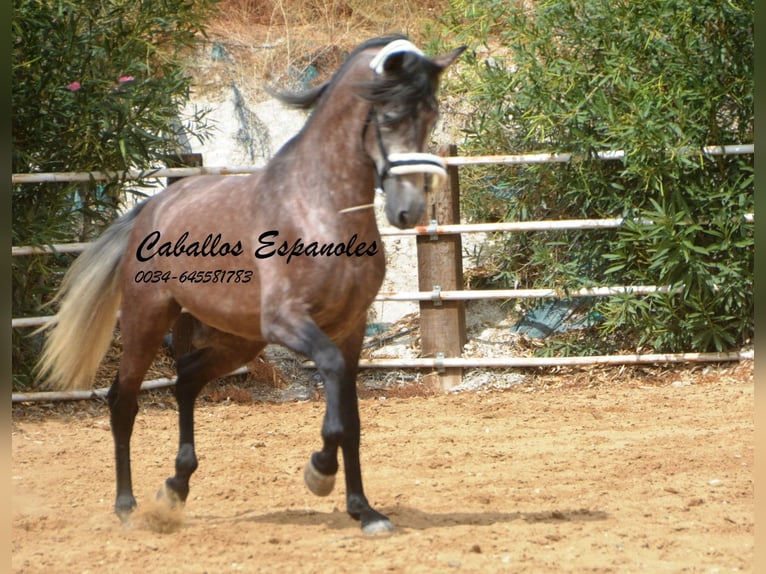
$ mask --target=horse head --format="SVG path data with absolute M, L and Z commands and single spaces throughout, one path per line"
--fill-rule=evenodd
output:
M 363 84 L 361 96 L 371 104 L 365 127 L 364 140 L 365 149 L 375 166 L 376 184 L 386 195 L 385 213 L 390 223 L 399 228 L 413 227 L 424 215 L 426 192 L 443 184 L 446 178 L 445 162 L 438 156 L 424 152 L 426 141 L 438 117 L 438 102 L 436 96 L 440 75 L 466 48 L 461 47 L 446 55 L 428 59 L 411 41 L 399 37 L 381 47 L 372 57 L 369 63 L 370 80 Z

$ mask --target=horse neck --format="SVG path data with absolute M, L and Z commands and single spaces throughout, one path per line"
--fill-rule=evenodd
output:
M 365 127 L 370 104 L 344 91 L 342 96 L 338 95 L 342 90 L 336 90 L 336 94 L 328 94 L 332 99 L 321 103 L 295 141 L 290 154 L 291 169 L 296 169 L 307 177 L 306 184 L 328 196 L 323 200 L 329 200 L 339 209 L 370 203 L 374 201 L 374 164 L 364 148 Z

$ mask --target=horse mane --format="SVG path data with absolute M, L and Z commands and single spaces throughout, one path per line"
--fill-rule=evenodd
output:
M 312 108 L 330 85 L 329 81 L 307 91 L 299 92 L 278 92 L 271 89 L 266 90 L 269 94 L 288 106 L 298 109 L 306 110 Z
M 360 97 L 374 104 L 386 102 L 400 105 L 402 116 L 414 113 L 417 103 L 424 100 L 436 108 L 435 90 L 439 67 L 428 59 L 411 53 L 401 54 L 401 64 L 394 73 L 374 78 L 368 81 L 358 83 L 355 87 Z M 359 53 L 370 48 L 384 46 L 397 39 L 408 39 L 404 35 L 396 34 L 371 39 L 363 43 L 353 50 L 330 80 L 318 86 L 303 92 L 285 92 L 270 90 L 272 96 L 289 106 L 306 110 L 315 106 L 329 90 L 345 73 Z M 391 118 L 395 121 L 401 118 Z

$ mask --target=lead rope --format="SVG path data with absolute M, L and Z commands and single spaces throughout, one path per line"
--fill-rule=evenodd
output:
M 370 203 L 368 204 L 363 204 L 342 209 L 337 212 L 340 214 L 350 213 L 367 209 L 375 207 L 375 203 Z

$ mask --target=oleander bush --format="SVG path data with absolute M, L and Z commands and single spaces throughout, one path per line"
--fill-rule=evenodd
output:
M 72 0 L 14 0 L 12 23 L 12 132 L 13 140 L 12 165 L 13 173 L 119 171 L 135 168 L 148 169 L 165 163 L 188 137 L 205 137 L 204 110 L 183 116 L 191 84 L 183 63 L 196 43 L 204 36 L 204 25 L 215 0 L 165 0 L 161 3 L 126 0 L 83 2 Z M 18 184 L 13 186 L 13 245 L 44 245 L 92 239 L 113 218 L 129 196 L 142 195 L 142 184 L 113 178 L 107 181 Z M 41 315 L 41 306 L 49 300 L 72 256 L 59 254 L 13 257 L 13 280 L 12 311 L 14 317 Z M 14 390 L 30 387 L 30 372 L 39 348 L 39 337 L 29 337 L 29 330 L 13 330 L 13 356 Z
M 667 285 L 674 292 L 598 299 L 590 315 L 600 318 L 587 343 L 566 345 L 566 352 L 610 352 L 625 350 L 647 352 L 718 351 L 735 350 L 750 343 L 753 335 L 753 224 L 744 218 L 754 210 L 753 155 L 701 155 L 702 146 L 753 143 L 753 0 L 686 0 L 634 2 L 595 0 L 486 1 L 452 0 L 433 33 L 435 48 L 461 41 L 470 46 L 459 74 L 446 87 L 461 100 L 467 119 L 461 151 L 467 154 L 566 152 L 574 155 L 569 163 L 462 169 L 463 215 L 478 221 L 624 217 L 629 223 L 617 231 L 542 232 L 508 235 L 495 241 L 485 267 L 494 270 L 486 281 L 493 286 L 545 287 L 555 285 L 564 290 L 597 285 Z M 606 161 L 594 159 L 597 153 L 624 149 L 623 158 Z

